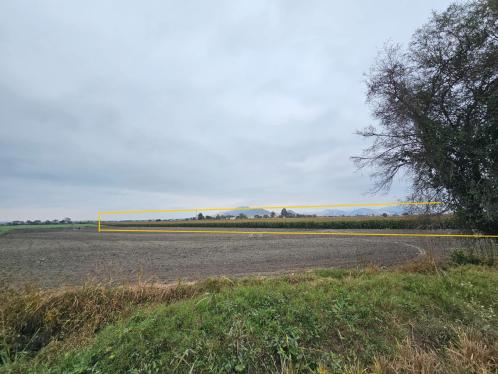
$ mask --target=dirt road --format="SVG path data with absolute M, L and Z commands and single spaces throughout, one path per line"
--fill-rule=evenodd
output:
M 438 255 L 444 255 L 448 249 L 462 245 L 454 239 L 438 238 L 426 238 L 290 236 L 203 234 L 181 233 L 166 234 L 146 233 L 98 233 L 93 229 L 78 230 L 14 231 L 0 237 L 0 280 L 19 285 L 28 282 L 35 282 L 44 287 L 53 287 L 68 284 L 81 284 L 90 277 L 98 280 L 133 281 L 137 279 L 163 281 L 189 280 L 219 275 L 260 274 L 313 268 L 362 266 L 366 264 L 393 265 L 415 258 L 426 250 L 432 250 Z

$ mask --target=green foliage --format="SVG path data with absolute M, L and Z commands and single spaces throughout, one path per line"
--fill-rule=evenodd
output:
M 468 251 L 464 249 L 457 249 L 452 252 L 451 257 L 452 261 L 457 264 L 461 265 L 468 264 L 479 265 L 482 263 L 482 259 L 478 256 L 473 253 Z
M 479 241 L 473 246 L 466 248 L 462 248 L 454 250 L 451 254 L 451 259 L 455 264 L 462 265 L 468 264 L 493 266 L 498 264 L 498 244 L 494 241 Z
M 236 280 L 210 281 L 211 285 L 204 284 L 202 293 L 186 300 L 138 310 L 130 316 L 108 325 L 84 346 L 71 349 L 60 347 L 60 353 L 49 360 L 43 358 L 43 350 L 35 360 L 21 360 L 8 366 L 9 370 L 27 372 L 245 372 L 317 371 L 343 372 L 353 367 L 369 365 L 378 357 L 394 357 L 397 343 L 410 336 L 418 347 L 444 349 L 457 343 L 457 331 L 461 327 L 473 328 L 489 340 L 498 337 L 498 291 L 495 286 L 498 281 L 498 274 L 494 268 L 460 267 L 448 270 L 444 275 L 411 274 L 400 272 L 329 270 L 264 279 L 250 278 Z

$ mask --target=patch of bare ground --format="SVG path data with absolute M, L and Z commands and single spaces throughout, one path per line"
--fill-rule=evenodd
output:
M 65 285 L 80 285 L 91 279 L 99 281 L 132 282 L 140 279 L 154 282 L 168 282 L 180 280 L 195 280 L 222 275 L 236 276 L 252 274 L 265 274 L 293 270 L 299 270 L 328 267 L 350 267 L 372 265 L 381 267 L 399 265 L 417 258 L 430 251 L 436 259 L 446 257 L 449 250 L 466 245 L 463 241 L 449 238 L 339 237 L 314 236 L 310 237 L 254 235 L 174 233 L 162 234 L 140 233 L 98 233 L 89 228 L 75 231 L 59 230 L 12 232 L 0 237 L 0 279 L 11 284 L 21 285 L 32 281 L 44 288 L 59 287 Z

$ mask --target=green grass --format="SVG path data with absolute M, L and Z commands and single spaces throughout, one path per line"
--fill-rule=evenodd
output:
M 0 235 L 4 234 L 10 231 L 18 229 L 34 230 L 45 229 L 56 229 L 69 228 L 73 228 L 78 229 L 76 228 L 96 227 L 96 224 L 92 223 L 76 223 L 72 224 L 45 224 L 27 225 L 29 224 L 23 225 L 0 225 Z
M 496 267 L 463 266 L 440 270 L 428 261 L 423 274 L 404 271 L 380 271 L 374 268 L 361 270 L 324 270 L 268 278 L 214 279 L 190 285 L 181 285 L 159 292 L 152 287 L 132 292 L 123 288 L 87 288 L 84 298 L 74 289 L 67 298 L 60 292 L 55 296 L 26 297 L 24 304 L 18 300 L 23 296 L 12 292 L 8 297 L 19 302 L 13 310 L 4 310 L 4 315 L 32 308 L 30 329 L 18 321 L 29 318 L 20 314 L 6 326 L 16 325 L 3 340 L 12 342 L 24 331 L 48 335 L 43 345 L 29 351 L 30 338 L 25 339 L 26 352 L 15 361 L 6 361 L 5 370 L 15 372 L 85 373 L 152 372 L 340 372 L 359 373 L 368 368 L 371 372 L 416 372 L 417 365 L 431 365 L 427 372 L 493 372 L 498 345 L 498 272 Z M 91 331 L 84 339 L 75 339 L 82 331 Z M 48 329 L 46 325 L 54 323 L 60 327 Z M 81 312 L 75 312 L 75 302 Z M 91 322 L 91 329 L 84 329 Z

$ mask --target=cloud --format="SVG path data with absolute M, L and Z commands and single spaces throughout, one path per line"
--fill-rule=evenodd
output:
M 358 174 L 348 157 L 359 153 L 366 143 L 352 133 L 372 122 L 364 100 L 363 75 L 386 39 L 408 42 L 410 34 L 427 19 L 433 6 L 429 0 L 407 4 L 392 0 L 369 4 L 313 1 L 187 2 L 151 1 L 147 3 L 94 1 L 82 3 L 50 0 L 42 2 L 20 1 L 0 3 L 0 180 L 0 220 L 56 217 L 91 218 L 98 209 L 159 208 L 190 206 L 344 202 L 364 201 L 371 183 L 366 172 Z M 400 181 L 386 199 L 402 197 L 406 192 L 405 182 Z

